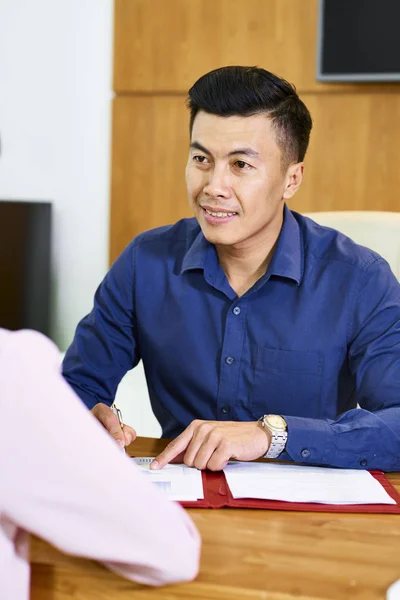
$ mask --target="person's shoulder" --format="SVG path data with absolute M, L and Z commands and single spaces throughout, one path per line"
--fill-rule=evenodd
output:
M 186 244 L 187 240 L 191 241 L 198 235 L 200 228 L 196 218 L 184 218 L 171 225 L 162 226 L 141 233 L 132 240 L 133 245 L 142 246 L 152 244 L 160 246 L 164 245 L 167 247 L 171 245 L 182 244 Z
M 61 355 L 57 347 L 52 341 L 42 334 L 33 330 L 23 330 L 11 331 L 0 328 L 0 363 L 4 366 L 8 357 L 13 360 L 28 361 L 32 363 L 42 362 L 46 364 L 59 367 L 61 362 Z
M 142 232 L 135 236 L 131 241 L 117 257 L 113 263 L 106 277 L 110 276 L 110 274 L 117 273 L 125 277 L 126 273 L 133 273 L 139 265 L 142 270 L 147 268 L 151 269 L 155 263 L 160 264 L 171 264 L 171 260 L 175 262 L 183 259 L 183 258 L 200 232 L 200 227 L 196 219 L 192 218 L 184 218 L 171 225 L 166 225 Z
M 165 259 L 172 258 L 175 260 L 183 257 L 194 241 L 200 231 L 200 227 L 196 219 L 192 218 L 186 218 L 180 220 L 174 224 L 159 227 L 141 233 L 134 238 L 128 248 L 128 252 L 132 257 L 135 255 L 142 258 Z
M 344 265 L 365 271 L 375 264 L 386 263 L 382 257 L 371 249 L 356 243 L 354 240 L 337 230 L 317 223 L 310 218 L 293 211 L 291 212 L 297 221 L 301 229 L 304 241 L 305 254 L 318 260 L 329 262 L 340 262 Z

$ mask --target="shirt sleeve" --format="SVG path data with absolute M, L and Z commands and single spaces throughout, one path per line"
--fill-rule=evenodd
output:
M 73 341 L 63 361 L 63 375 L 87 407 L 91 410 L 97 403 L 102 402 L 110 406 L 114 400 L 118 384 L 127 371 L 136 366 L 140 359 L 136 336 L 134 297 L 134 275 L 135 245 L 133 241 L 117 259 L 96 291 L 93 309 L 78 325 Z
M 349 325 L 348 364 L 356 380 L 355 396 L 360 407 L 341 414 L 337 420 L 322 420 L 283 416 L 288 424 L 288 440 L 286 454 L 293 460 L 301 462 L 351 468 L 379 469 L 386 471 L 400 471 L 400 286 L 385 260 L 379 258 L 362 273 L 357 296 Z
M 1 482 L 0 513 L 23 529 L 43 538 L 64 552 L 101 561 L 115 571 L 137 582 L 156 585 L 193 579 L 198 572 L 200 540 L 196 528 L 187 514 L 179 505 L 170 501 L 141 475 L 138 468 L 124 455 L 91 414 L 87 411 L 60 374 L 58 353 L 50 341 L 39 334 L 25 331 L 0 336 L 0 404 L 2 419 L 2 432 L 0 438 L 0 478 Z

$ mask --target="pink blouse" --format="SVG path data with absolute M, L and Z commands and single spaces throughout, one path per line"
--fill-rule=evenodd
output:
M 10 332 L 0 329 L 0 396 L 1 422 L 0 445 L 0 596 L 2 600 L 26 600 L 29 596 L 29 580 L 28 531 L 43 538 L 64 552 L 98 560 L 117 573 L 140 583 L 155 585 L 192 580 L 198 572 L 200 539 L 193 522 L 180 506 L 171 502 L 158 490 L 145 480 L 132 462 L 122 454 L 115 443 L 82 404 L 60 374 L 60 356 L 55 346 L 41 334 L 31 331 Z

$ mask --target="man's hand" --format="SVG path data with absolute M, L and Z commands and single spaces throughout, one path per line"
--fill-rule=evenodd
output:
M 116 441 L 120 448 L 123 448 L 135 440 L 137 434 L 133 428 L 128 425 L 124 425 L 122 430 L 117 417 L 109 407 L 102 403 L 97 403 L 90 412 L 95 416 L 104 427 Z
M 160 469 L 179 456 L 186 465 L 200 469 L 209 469 L 215 471 L 223 469 L 230 459 L 249 461 L 256 459 L 264 455 L 268 450 L 271 440 L 270 432 L 261 426 L 260 422 L 228 422 L 195 420 L 156 457 L 150 465 L 150 469 Z

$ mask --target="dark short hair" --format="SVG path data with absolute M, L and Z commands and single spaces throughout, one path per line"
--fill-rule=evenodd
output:
M 312 123 L 311 116 L 307 108 L 297 94 L 295 86 L 276 75 L 259 67 L 227 66 L 212 71 L 199 78 L 191 88 L 188 93 L 187 105 L 190 111 L 190 135 L 196 115 L 200 111 L 224 117 L 235 116 L 241 116 L 246 117 L 264 113 L 271 119 L 276 135 L 276 139 L 282 153 L 282 159 L 285 167 L 292 162 L 298 162 L 303 161 L 308 146 Z

